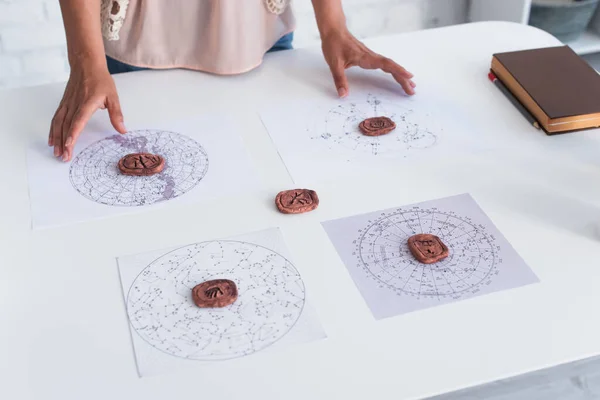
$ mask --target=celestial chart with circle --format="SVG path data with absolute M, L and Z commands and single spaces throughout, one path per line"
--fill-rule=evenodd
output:
M 490 284 L 499 271 L 498 267 L 501 262 L 499 256 L 500 248 L 495 243 L 495 237 L 487 233 L 484 225 L 474 223 L 469 217 L 462 216 L 450 211 L 441 211 L 436 208 L 416 208 L 402 209 L 382 214 L 377 220 L 369 221 L 369 225 L 360 231 L 360 237 L 355 241 L 358 266 L 371 278 L 378 282 L 381 286 L 393 291 L 399 295 L 408 295 L 419 298 L 460 298 L 463 294 L 477 291 L 480 286 Z M 409 237 L 421 233 L 429 233 L 437 236 L 449 247 L 449 257 L 434 264 L 423 264 L 418 262 L 410 252 L 407 242 Z
M 70 180 L 72 185 L 81 195 L 97 203 L 113 206 L 143 206 L 175 198 L 182 195 L 195 187 L 207 173 L 209 162 L 207 153 L 200 144 L 190 137 L 177 133 L 159 130 L 136 130 L 123 135 L 115 135 L 91 144 L 75 157 L 70 168 Z M 139 152 L 156 154 L 165 158 L 165 166 L 162 172 L 151 176 L 133 176 L 123 175 L 118 168 L 118 161 L 125 155 Z
M 317 119 L 308 129 L 311 135 L 311 139 L 325 145 L 330 149 L 345 150 L 353 153 L 372 156 L 391 154 L 395 156 L 405 156 L 412 152 L 429 148 L 436 145 L 441 128 L 432 129 L 425 125 L 425 121 L 434 121 L 426 115 L 422 115 L 408 105 L 404 105 L 401 99 L 395 101 L 383 96 L 369 94 L 364 101 L 354 101 L 340 104 L 327 112 L 324 118 Z M 396 129 L 385 135 L 372 137 L 362 134 L 358 126 L 362 120 L 383 115 L 393 120 L 396 125 Z
M 165 353 L 181 358 L 206 361 L 230 359 L 245 356 L 266 348 L 284 337 L 296 323 L 302 313 L 305 302 L 305 291 L 303 282 L 297 270 L 286 258 L 271 250 L 251 243 L 223 240 L 188 245 L 166 254 L 151 263 L 139 274 L 130 287 L 127 297 L 127 311 L 132 328 L 145 341 L 153 347 Z M 206 281 L 220 278 L 234 281 L 238 289 L 238 299 L 232 304 L 222 308 L 198 308 L 193 302 L 191 293 L 194 286 Z

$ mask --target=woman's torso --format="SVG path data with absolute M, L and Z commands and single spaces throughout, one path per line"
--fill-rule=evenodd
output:
M 130 65 L 153 68 L 189 68 L 219 74 L 235 74 L 245 72 L 259 66 L 264 55 L 280 38 L 294 29 L 295 20 L 287 0 L 150 0 L 103 0 L 103 27 L 105 51 L 108 56 Z

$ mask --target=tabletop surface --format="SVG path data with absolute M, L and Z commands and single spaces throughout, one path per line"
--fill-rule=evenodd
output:
M 138 72 L 115 77 L 127 123 L 139 124 L 213 112 L 234 112 L 245 128 L 240 134 L 264 184 L 256 193 L 242 197 L 93 221 L 44 230 L 31 230 L 25 154 L 29 144 L 46 141 L 49 122 L 62 94 L 63 84 L 0 92 L 1 169 L 0 278 L 0 397 L 14 399 L 79 399 L 138 398 L 151 399 L 205 397 L 280 399 L 371 398 L 418 399 L 600 354 L 600 269 L 600 162 L 597 130 L 549 137 L 533 128 L 486 78 L 493 53 L 561 44 L 547 33 L 526 26 L 495 22 L 471 24 L 373 39 L 365 42 L 374 50 L 391 57 L 413 72 L 420 91 L 444 90 L 484 128 L 509 145 L 500 150 L 431 163 L 414 174 L 407 165 L 360 182 L 347 181 L 312 185 L 322 200 L 319 209 L 300 218 L 288 218 L 272 208 L 273 195 L 293 183 L 256 112 L 258 106 L 282 102 L 294 97 L 322 98 L 335 95 L 330 76 L 317 47 L 267 55 L 263 66 L 243 76 L 221 77 L 187 71 Z M 211 368 L 189 369 L 147 378 L 138 378 L 115 258 L 119 256 L 250 232 L 280 226 L 295 263 L 302 274 L 328 339 L 223 363 Z M 322 221 L 466 192 L 473 196 L 540 279 L 538 283 L 383 320 L 375 321 L 320 225 Z M 351 88 L 387 80 L 382 73 L 349 72 Z M 136 226 L 136 235 L 127 235 L 130 226 Z M 390 176 L 403 184 L 390 185 Z

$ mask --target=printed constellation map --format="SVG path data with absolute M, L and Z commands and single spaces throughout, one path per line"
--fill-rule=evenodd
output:
M 90 145 L 75 157 L 70 168 L 70 180 L 73 187 L 83 196 L 97 203 L 113 206 L 139 206 L 148 205 L 178 197 L 195 187 L 205 175 L 209 165 L 207 153 L 194 139 L 181 134 L 160 130 L 140 130 L 121 135 L 112 136 Z M 165 167 L 162 172 L 152 176 L 129 176 L 121 174 L 117 166 L 119 160 L 126 154 L 143 152 L 161 155 L 165 160 Z
M 356 242 L 356 260 L 361 268 L 374 279 L 399 294 L 406 294 L 418 297 L 451 297 L 458 300 L 464 292 L 477 293 L 478 286 L 491 284 L 493 277 L 499 273 L 498 265 L 503 261 L 499 257 L 500 247 L 495 244 L 495 237 L 487 232 L 484 225 L 474 223 L 471 218 L 459 215 L 451 211 L 441 211 L 436 208 L 426 208 L 414 207 L 408 210 L 400 209 L 386 213 L 382 213 L 380 217 L 361 230 Z M 439 237 L 452 251 L 450 256 L 432 266 L 420 263 L 412 256 L 407 243 L 409 237 L 421 233 L 430 233 Z
M 354 281 L 376 318 L 383 318 L 489 293 L 521 286 L 539 281 L 536 276 L 472 198 L 467 194 L 402 207 L 324 222 L 323 226 Z M 449 256 L 437 262 L 428 264 L 419 262 L 411 252 L 408 245 L 408 238 L 420 234 L 428 234 L 436 236 L 448 247 Z
M 472 124 L 465 109 L 455 103 L 450 97 L 437 93 L 421 93 L 413 97 L 409 97 L 382 92 L 355 90 L 345 99 L 334 99 L 298 100 L 275 107 L 266 107 L 260 111 L 260 116 L 295 184 L 308 185 L 318 181 L 337 181 L 376 174 L 415 163 L 442 164 L 445 159 L 453 160 L 460 159 L 460 155 L 479 153 L 486 148 L 480 128 Z M 391 119 L 396 126 L 394 130 L 379 136 L 369 136 L 362 133 L 359 127 L 364 120 L 375 117 L 385 117 Z
M 217 240 L 185 246 L 161 256 L 146 267 L 135 279 L 128 292 L 126 302 L 128 316 L 134 332 L 154 348 L 173 356 L 187 359 L 208 361 L 229 359 L 248 355 L 265 348 L 281 339 L 296 323 L 303 311 L 305 300 L 304 284 L 297 270 L 287 259 L 272 250 L 250 243 L 227 240 Z M 213 309 L 196 307 L 191 296 L 192 288 L 202 282 L 220 278 L 233 280 L 237 284 L 239 295 L 237 301 L 227 307 Z
M 400 100 L 393 101 L 381 95 L 368 94 L 365 100 L 340 104 L 328 111 L 324 119 L 320 117 L 317 122 L 308 128 L 311 139 L 325 145 L 332 150 L 341 147 L 357 153 L 375 156 L 387 153 L 401 154 L 416 149 L 424 149 L 434 146 L 438 139 L 438 135 L 419 120 L 415 111 Z M 396 124 L 396 129 L 390 133 L 382 136 L 366 136 L 360 132 L 358 125 L 362 120 L 383 115 L 393 120 Z

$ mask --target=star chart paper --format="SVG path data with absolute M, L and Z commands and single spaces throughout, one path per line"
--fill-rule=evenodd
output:
M 480 208 L 470 195 L 466 194 L 324 222 L 323 226 L 341 258 L 376 319 L 389 317 L 494 292 L 518 287 L 537 282 L 538 278 Z M 407 241 L 409 237 L 421 233 L 428 233 L 438 236 L 449 249 L 449 257 L 434 264 L 422 264 L 415 259 L 408 248 Z
M 138 255 L 118 258 L 122 286 L 139 375 L 144 376 L 172 371 L 180 368 L 234 359 L 327 337 L 309 300 L 300 272 L 289 258 L 288 250 L 278 229 L 270 229 L 226 239 L 217 239 L 182 246 L 177 248 L 158 250 Z M 193 286 L 212 279 L 228 279 L 235 282 L 239 293 L 236 302 L 223 308 L 199 308 L 195 306 L 191 294 Z
M 32 220 L 34 228 L 61 225 L 134 212 L 160 206 L 196 202 L 256 189 L 259 181 L 247 155 L 235 123 L 226 118 L 221 118 L 218 124 L 208 123 L 208 116 L 161 124 L 152 128 L 133 129 L 124 135 L 110 133 L 84 132 L 77 143 L 72 161 L 68 163 L 59 162 L 52 154 L 52 150 L 44 144 L 31 147 L 28 152 L 28 167 Z M 161 155 L 165 160 L 164 171 L 152 176 L 127 176 L 120 173 L 117 166 L 119 159 L 128 153 L 147 152 Z
M 362 173 L 376 173 L 383 168 L 418 161 L 433 162 L 487 149 L 491 142 L 482 140 L 484 132 L 474 127 L 463 113 L 455 108 L 450 100 L 444 101 L 439 93 L 435 95 L 421 93 L 418 98 L 360 90 L 356 90 L 346 99 L 289 102 L 285 105 L 271 107 L 260 112 L 261 118 L 295 183 L 305 185 L 320 180 L 336 179 L 342 176 L 352 177 Z M 395 130 L 382 136 L 367 136 L 360 133 L 359 125 L 362 120 L 382 115 L 392 119 L 396 125 Z

